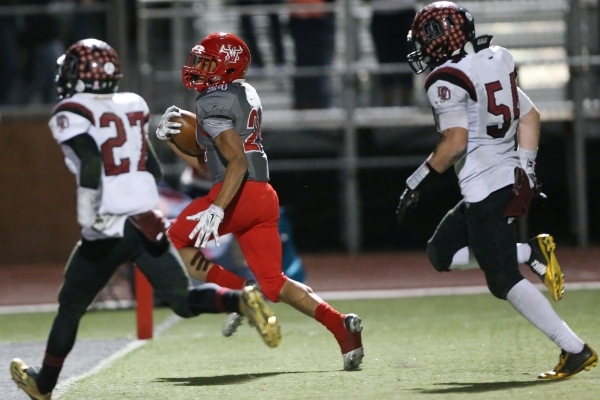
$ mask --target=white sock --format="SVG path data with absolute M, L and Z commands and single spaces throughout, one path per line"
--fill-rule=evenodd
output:
M 470 252 L 468 247 L 463 247 L 454 254 L 449 270 L 461 270 L 476 269 L 480 267 L 477 262 L 474 258 L 470 258 Z M 524 263 L 528 261 L 530 257 L 531 253 L 531 249 L 528 243 L 519 243 L 516 245 L 517 251 L 517 255 L 518 263 Z
M 556 313 L 547 299 L 532 283 L 525 279 L 523 279 L 512 288 L 507 295 L 507 301 L 523 316 L 546 335 L 562 349 L 570 353 L 580 353 L 583 349 L 584 343 L 567 325 Z
M 517 253 L 518 263 L 525 263 L 530 260 L 529 259 L 531 255 L 531 248 L 528 243 L 518 243 L 517 246 Z
M 470 258 L 470 253 L 468 247 L 464 247 L 457 251 L 453 257 L 451 264 L 449 268 L 451 270 L 461 270 L 476 269 L 480 267 L 475 259 Z

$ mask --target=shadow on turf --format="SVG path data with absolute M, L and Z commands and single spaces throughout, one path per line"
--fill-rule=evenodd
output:
M 202 377 L 174 378 L 160 378 L 155 381 L 158 382 L 166 382 L 178 384 L 181 386 L 214 386 L 236 384 L 242 383 L 253 380 L 263 378 L 285 374 L 312 373 L 316 371 L 299 371 L 297 372 L 277 372 L 265 373 L 247 374 L 225 375 Z
M 496 382 L 488 382 L 466 383 L 456 382 L 442 383 L 434 384 L 437 386 L 456 386 L 454 387 L 441 389 L 412 389 L 415 391 L 426 394 L 437 394 L 460 393 L 476 393 L 522 388 L 550 383 L 548 381 L 538 380 L 536 381 L 518 381 Z

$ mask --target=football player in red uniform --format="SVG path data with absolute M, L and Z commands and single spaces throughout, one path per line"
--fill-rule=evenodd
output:
M 212 33 L 191 50 L 187 65 L 182 68 L 182 78 L 186 87 L 198 91 L 195 107 L 197 122 L 196 140 L 205 150 L 205 161 L 213 180 L 213 186 L 208 195 L 194 200 L 178 217 L 169 230 L 169 235 L 185 262 L 192 277 L 232 288 L 241 288 L 246 283 L 244 279 L 202 258 L 197 250 L 213 237 L 218 245 L 219 235 L 234 233 L 243 254 L 265 297 L 272 302 L 282 301 L 320 322 L 333 333 L 340 346 L 345 370 L 358 369 L 363 357 L 361 337 L 362 323 L 356 314 L 341 314 L 325 302 L 306 285 L 289 279 L 282 271 L 282 246 L 278 231 L 279 205 L 277 194 L 269 182 L 268 160 L 261 141 L 262 106 L 256 90 L 244 80 L 251 58 L 248 47 L 240 38 L 230 33 Z M 168 139 L 180 132 L 178 123 L 170 121 L 171 117 L 180 115 L 179 108 L 172 106 L 165 112 L 157 130 L 157 137 L 163 140 L 184 160 L 192 167 L 199 168 L 198 160 L 183 153 Z
M 439 271 L 448 271 L 456 253 L 467 246 L 484 273 L 490 292 L 497 298 L 507 300 L 516 310 L 561 348 L 560 362 L 553 370 L 539 374 L 540 379 L 566 379 L 583 370 L 588 370 L 598 362 L 594 350 L 573 333 L 557 314 L 548 300 L 519 272 L 516 219 L 525 215 L 538 186 L 534 168 L 540 134 L 540 115 L 531 101 L 517 85 L 515 64 L 511 53 L 503 47 L 491 45 L 490 35 L 476 36 L 473 16 L 464 8 L 452 2 L 440 1 L 425 6 L 415 16 L 408 38 L 414 50 L 407 57 L 416 74 L 432 69 L 425 81 L 425 88 L 435 116 L 440 142 L 428 158 L 407 181 L 398 208 L 398 220 L 402 220 L 408 208 L 416 204 L 421 189 L 452 165 L 457 175 L 463 199 L 442 219 L 428 245 L 427 251 L 432 264 Z M 546 284 L 557 301 L 562 293 L 562 274 L 554 255 L 555 243 L 550 235 L 539 235 L 527 245 L 532 256 L 529 266 Z
M 66 358 L 74 346 L 80 321 L 91 303 L 121 264 L 134 262 L 148 279 L 156 292 L 175 313 L 185 319 L 203 313 L 240 312 L 258 326 L 264 327 L 263 319 L 272 317 L 274 323 L 259 332 L 269 346 L 278 345 L 279 326 L 258 290 L 249 286 L 239 290 L 224 289 L 212 283 L 193 287 L 185 266 L 166 234 L 166 221 L 158 210 L 159 199 L 156 181 L 161 175 L 161 168 L 147 138 L 149 110 L 145 101 L 136 94 L 117 91 L 122 72 L 117 52 L 106 43 L 95 39 L 85 39 L 74 44 L 57 61 L 57 88 L 60 101 L 54 109 L 49 125 L 65 156 L 65 163 L 77 179 L 77 219 L 82 228 L 82 239 L 76 245 L 68 261 L 59 295 L 59 309 L 50 332 L 41 368 L 30 367 L 19 359 L 14 359 L 10 367 L 12 378 L 32 399 L 50 399 Z

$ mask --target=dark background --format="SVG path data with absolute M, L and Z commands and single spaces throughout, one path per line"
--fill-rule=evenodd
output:
M 417 207 L 411 210 L 401 226 L 396 223 L 395 212 L 405 181 L 415 168 L 383 168 L 362 170 L 359 174 L 363 234 L 362 251 L 387 251 L 423 249 L 441 219 L 461 198 L 454 170 L 448 169 L 439 183 L 423 192 Z M 300 251 L 311 252 L 344 251 L 341 219 L 343 213 L 339 196 L 341 189 L 338 171 L 312 171 L 308 172 L 271 172 L 271 183 L 278 192 L 281 204 L 291 206 L 296 243 Z M 536 169 L 538 178 L 543 183 L 543 191 L 549 198 L 545 201 L 534 200 L 526 221 L 528 238 L 543 232 L 552 234 L 560 244 L 575 245 L 575 237 L 570 231 L 569 198 L 569 177 L 567 173 L 567 142 L 570 123 L 543 124 Z M 385 147 L 378 148 L 372 132 L 361 131 L 361 156 L 368 156 L 402 154 L 424 154 L 424 158 L 435 146 L 438 136 L 432 128 L 412 129 L 412 137 L 419 136 L 424 140 L 416 142 L 402 139 L 403 135 L 398 135 L 399 139 L 395 144 L 385 143 Z M 590 237 L 592 242 L 598 242 L 600 234 L 600 217 L 597 207 L 593 207 L 600 199 L 600 172 L 595 156 L 600 149 L 600 142 L 590 140 L 587 149 L 588 193 L 590 208 Z M 264 143 L 270 159 L 276 159 L 280 154 L 273 155 L 268 149 L 268 133 Z M 335 156 L 333 152 L 319 156 Z M 341 149 L 341 132 L 339 145 Z
M 46 262 L 65 262 L 80 235 L 75 213 L 75 184 L 73 176 L 66 170 L 61 152 L 51 135 L 45 117 L 26 121 L 4 118 L 0 127 L 0 157 L 4 165 L 0 169 L 0 264 L 20 264 Z M 416 168 L 363 169 L 359 173 L 359 181 L 363 234 L 361 252 L 410 250 L 423 251 L 438 222 L 461 198 L 453 170 L 446 171 L 440 183 L 423 193 L 417 207 L 411 211 L 401 226 L 396 223 L 395 210 L 406 179 Z M 344 252 L 341 192 L 341 184 L 338 171 L 271 172 L 271 182 L 279 194 L 280 202 L 291 210 L 295 241 L 299 251 L 305 253 L 327 253 Z M 569 197 L 566 153 L 569 124 L 543 124 L 538 160 L 537 173 L 548 199 L 545 204 L 534 203 L 527 219 L 528 227 L 527 238 L 543 232 L 552 234 L 559 245 L 575 245 L 569 225 Z M 438 136 L 432 128 L 360 131 L 360 156 L 422 154 L 424 159 L 437 143 Z M 265 132 L 264 144 L 270 160 L 289 157 L 283 146 L 276 144 L 278 140 L 290 141 L 288 148 L 294 148 L 294 157 L 338 157 L 342 147 L 342 132 Z M 590 236 L 592 245 L 600 240 L 600 214 L 597 205 L 600 200 L 600 171 L 595 157 L 600 149 L 600 140 L 589 140 L 587 145 L 588 199 L 590 206 Z

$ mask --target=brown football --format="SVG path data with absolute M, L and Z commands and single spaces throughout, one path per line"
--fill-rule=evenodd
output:
M 169 121 L 182 123 L 179 134 L 171 135 L 171 141 L 185 154 L 193 156 L 204 156 L 204 151 L 198 144 L 196 138 L 196 118 L 195 114 L 185 110 L 180 110 L 181 118 L 177 117 L 172 117 Z

